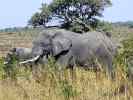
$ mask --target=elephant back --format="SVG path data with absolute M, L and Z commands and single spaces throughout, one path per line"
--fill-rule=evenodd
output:
M 53 28 L 51 29 L 46 29 L 39 33 L 38 37 L 33 40 L 33 44 L 39 42 L 43 41 L 42 42 L 47 38 L 52 37 L 56 34 L 57 34 L 63 37 L 73 41 L 74 40 L 76 40 L 74 39 L 78 37 L 81 35 L 74 32 L 71 32 L 64 29 Z
M 87 40 L 93 44 L 91 45 L 102 45 L 112 54 L 110 55 L 115 55 L 117 51 L 117 46 L 115 42 L 113 41 L 114 40 L 104 34 L 100 32 L 89 32 L 85 34 L 81 37 Z

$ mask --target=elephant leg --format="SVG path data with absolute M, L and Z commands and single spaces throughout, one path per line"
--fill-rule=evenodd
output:
M 105 68 L 110 79 L 114 79 L 114 75 L 113 64 L 113 57 L 109 51 L 109 50 L 105 48 L 103 50 L 103 47 L 99 49 L 98 50 L 96 53 L 98 57 L 99 62 L 101 62 L 104 68 L 104 70 Z
M 113 61 L 113 57 L 112 56 L 108 54 L 107 56 L 106 54 L 106 59 L 103 59 L 103 61 L 105 65 L 107 72 L 107 73 L 109 76 L 109 78 L 114 79 L 115 75 L 114 74 Z
M 61 65 L 63 69 L 64 68 L 73 67 L 72 60 L 72 54 L 70 50 L 68 53 L 60 55 L 59 56 L 57 60 L 57 63 Z
M 114 79 L 114 73 L 113 66 L 113 62 L 112 57 L 107 57 L 107 60 L 106 58 L 104 63 L 107 65 L 105 65 L 107 70 L 108 75 L 109 73 L 109 78 Z
M 74 68 L 74 59 L 70 50 L 66 55 L 61 55 L 58 60 L 57 63 L 59 63 L 62 67 L 63 69 L 66 68 L 64 69 L 69 68 L 70 70 L 70 74 L 72 81 L 75 79 L 76 75 L 74 71 L 75 71 Z

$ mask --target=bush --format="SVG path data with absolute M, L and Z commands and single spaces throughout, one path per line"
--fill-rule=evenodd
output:
M 122 70 L 127 74 L 129 74 L 128 70 L 129 72 L 129 68 L 132 68 L 133 64 L 133 36 L 126 38 L 122 41 L 121 42 L 123 46 L 123 47 L 118 50 L 118 55 L 117 55 L 115 64 L 119 64 L 120 65 Z
M 98 22 L 98 27 L 95 29 L 100 30 L 106 32 L 111 32 L 113 28 L 113 25 L 112 24 L 108 22 L 103 22 L 105 21 L 101 22 L 103 21 L 99 22 L 101 21 Z
M 18 73 L 17 66 L 17 58 L 16 57 L 12 55 L 11 58 L 11 59 L 8 64 L 4 64 L 4 58 L 1 58 L 0 61 L 0 67 L 1 77 L 5 79 L 5 78 L 9 77 L 13 79 L 16 79 L 17 71 Z

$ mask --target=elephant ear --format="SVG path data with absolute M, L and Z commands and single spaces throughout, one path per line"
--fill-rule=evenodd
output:
M 53 42 L 53 55 L 56 56 L 65 51 L 68 51 L 70 48 L 72 44 L 71 40 L 68 39 L 63 37 L 55 37 L 52 42 Z

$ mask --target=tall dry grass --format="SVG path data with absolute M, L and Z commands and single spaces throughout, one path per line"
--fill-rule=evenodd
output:
M 126 76 L 126 73 L 120 68 L 122 68 L 122 64 L 117 64 L 116 71 L 115 79 L 113 80 L 108 79 L 103 71 L 96 72 L 92 70 L 85 70 L 81 68 L 76 67 L 73 71 L 70 69 L 61 70 L 57 70 L 55 65 L 52 64 L 54 63 L 51 63 L 46 66 L 38 65 L 40 66 L 34 66 L 35 70 L 32 71 L 32 72 L 28 69 L 23 67 L 19 68 L 16 78 L 12 78 L 14 79 L 8 77 L 0 80 L 0 100 L 132 100 L 133 98 L 133 86 Z

